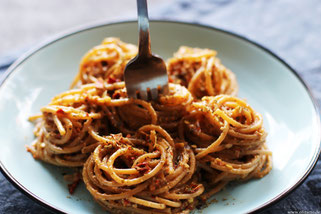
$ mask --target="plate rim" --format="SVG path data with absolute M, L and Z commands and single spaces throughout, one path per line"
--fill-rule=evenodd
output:
M 243 35 L 224 29 L 201 23 L 178 20 L 155 19 L 151 19 L 150 22 L 155 23 L 163 23 L 189 25 L 207 29 L 216 31 L 235 37 L 253 45 L 259 49 L 267 53 L 286 67 L 290 71 L 292 72 L 302 85 L 309 96 L 314 108 L 318 127 L 318 131 L 316 134 L 319 138 L 319 143 L 318 148 L 315 152 L 306 170 L 300 179 L 293 185 L 263 204 L 247 212 L 252 213 L 261 211 L 275 204 L 286 197 L 301 185 L 309 175 L 316 165 L 321 151 L 321 130 L 319 105 L 314 97 L 310 88 L 295 69 L 294 69 L 280 57 L 263 45 L 256 42 Z M 120 24 L 134 23 L 138 21 L 131 19 L 117 21 L 107 22 L 106 21 L 89 24 L 67 30 L 55 35 L 36 45 L 17 59 L 5 72 L 0 80 L 0 90 L 7 79 L 16 69 L 20 65 L 29 58 L 44 48 L 52 44 L 72 35 L 97 28 Z M 12 176 L 11 174 L 0 160 L 0 171 L 9 182 L 22 193 L 47 209 L 59 213 L 67 213 L 66 211 L 46 201 L 30 191 Z

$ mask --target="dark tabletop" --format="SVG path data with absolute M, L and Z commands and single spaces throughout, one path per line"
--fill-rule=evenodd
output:
M 306 82 L 320 105 L 321 101 L 321 0 L 205 0 L 176 0 L 153 11 L 150 17 L 156 19 L 162 19 L 179 20 L 200 23 L 220 28 L 240 34 L 263 45 L 278 55 L 297 71 Z M 309 176 L 300 187 L 299 187 L 283 200 L 261 212 L 264 213 L 321 213 L 321 162 L 319 158 L 317 165 Z M 48 213 L 49 211 L 39 205 L 21 193 L 10 184 L 0 172 L 0 213 Z M 0 77 L 7 68 L 22 52 L 18 52 L 7 56 L 0 59 Z

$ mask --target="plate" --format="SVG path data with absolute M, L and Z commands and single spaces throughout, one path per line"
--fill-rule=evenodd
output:
M 264 116 L 264 125 L 268 133 L 267 143 L 273 154 L 273 170 L 264 178 L 230 186 L 215 196 L 216 202 L 203 209 L 202 213 L 246 213 L 258 210 L 271 204 L 286 195 L 301 183 L 309 174 L 316 162 L 320 151 L 320 119 L 318 109 L 306 85 L 293 69 L 273 53 L 265 48 L 240 36 L 219 29 L 193 24 L 164 21 L 152 21 L 151 27 L 152 50 L 164 58 L 169 58 L 182 45 L 218 50 L 218 56 L 226 66 L 236 74 L 239 84 L 239 97 L 246 98 L 248 103 Z M 66 169 L 53 166 L 33 159 L 24 146 L 31 143 L 34 138 L 32 131 L 34 126 L 26 119 L 31 115 L 38 113 L 40 108 L 48 103 L 53 96 L 68 89 L 73 78 L 78 71 L 78 67 L 81 57 L 92 47 L 98 44 L 106 37 L 117 37 L 126 42 L 137 44 L 137 22 L 131 21 L 94 26 L 64 35 L 45 44 L 25 56 L 9 68 L 0 88 L 0 134 L 1 138 L 0 163 L 2 172 L 16 187 L 48 208 L 57 211 L 71 213 L 105 213 L 86 190 L 83 184 L 70 197 L 62 174 Z

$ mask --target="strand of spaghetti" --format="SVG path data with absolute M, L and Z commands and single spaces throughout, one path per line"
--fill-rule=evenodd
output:
M 252 134 L 247 134 L 239 133 L 239 132 L 232 129 L 229 130 L 229 135 L 230 135 L 237 138 L 248 140 L 257 140 L 264 135 L 262 134 L 264 133 L 261 133 L 257 131 Z
M 227 143 L 223 145 L 221 144 L 215 148 L 215 152 L 219 152 L 222 151 L 226 149 L 231 149 L 229 148 L 233 147 L 233 145 L 229 143 Z M 193 150 L 197 153 L 201 152 L 207 149 L 205 148 L 196 148 Z
M 135 160 L 132 166 L 133 169 L 137 164 L 144 162 L 147 158 L 148 159 L 150 160 L 154 158 L 158 158 L 160 155 L 160 153 L 158 152 L 154 152 L 152 153 L 147 153 L 140 156 Z
M 229 168 L 233 167 L 231 168 L 243 169 L 247 169 L 251 167 L 259 160 L 260 156 L 261 155 L 257 155 L 252 158 L 252 161 L 240 163 L 236 163 L 225 161 L 219 158 L 215 158 L 210 156 L 211 157 L 207 157 L 211 162 L 215 162 L 219 165 L 223 166 L 227 166 Z
M 166 177 L 167 180 L 171 180 L 178 176 L 179 174 L 183 173 L 187 173 L 187 170 L 189 167 L 188 163 L 189 159 L 189 154 L 186 150 L 185 148 L 182 153 L 179 158 L 180 160 L 178 165 L 175 170 L 172 174 L 168 174 Z
M 201 197 L 203 200 L 207 200 L 208 199 L 213 195 L 220 191 L 225 187 L 228 182 L 229 181 L 221 181 L 221 182 L 208 192 L 204 193 Z
M 214 86 L 215 90 L 219 93 L 224 91 L 225 92 L 224 94 L 231 94 L 233 93 L 228 91 L 232 91 L 235 87 L 233 84 L 233 79 L 234 75 L 227 70 L 220 62 L 218 58 L 216 58 L 213 60 L 213 64 L 212 68 L 214 71 L 212 77 L 212 81 L 215 81 Z M 224 77 L 225 79 L 229 79 L 229 81 L 224 81 Z M 211 95 L 214 96 L 215 96 L 215 94 Z
M 184 184 L 190 180 L 194 174 L 196 167 L 196 161 L 195 156 L 192 150 L 189 150 L 189 160 L 190 162 L 189 167 L 187 172 L 188 174 L 180 181 L 179 185 L 183 185 Z
M 257 177 L 261 178 L 263 177 L 271 171 L 272 167 L 272 159 L 271 155 L 267 155 L 267 159 L 265 163 L 266 166 L 264 167 L 266 168 L 261 171 L 257 173 Z
M 64 159 L 59 156 L 54 156 L 54 158 L 49 158 L 52 160 L 54 159 L 54 164 L 57 165 L 71 167 L 79 167 L 83 166 L 83 158 L 85 158 L 85 155 L 83 154 L 77 154 L 72 157 L 74 157 L 73 159 L 69 161 Z
M 153 150 L 157 142 L 157 138 L 156 131 L 155 130 L 151 130 L 150 135 L 150 139 L 152 143 L 152 145 L 150 145 L 150 149 L 153 148 Z
M 32 116 L 31 116 L 27 119 L 30 121 L 34 121 L 43 117 L 42 114 L 37 114 Z
M 73 153 L 79 151 L 84 147 L 84 143 L 79 143 L 84 136 L 87 130 L 89 125 L 90 125 L 92 120 L 91 121 L 90 119 L 85 122 L 79 135 L 72 141 L 63 147 L 57 147 L 57 146 L 52 144 L 51 142 L 46 140 L 47 144 L 51 150 L 58 154 L 64 154 Z M 68 132 L 67 132 L 66 136 L 70 136 L 65 140 L 63 141 L 68 142 L 72 133 L 71 128 L 67 128 Z M 54 138 L 50 140 L 57 144 L 58 144 L 56 139 L 55 141 Z M 60 146 L 62 143 L 63 142 L 60 142 Z M 65 119 L 64 117 L 63 119 Z
M 215 152 L 217 147 L 220 145 L 225 138 L 227 134 L 229 129 L 229 125 L 227 121 L 224 122 L 224 127 L 222 127 L 222 132 L 217 140 L 214 142 L 204 150 L 199 153 L 196 155 L 196 159 L 199 159 L 207 155 L 207 154 Z
M 111 194 L 101 193 L 90 185 L 86 185 L 91 194 L 96 198 L 98 198 L 106 200 L 116 200 L 126 198 L 128 198 L 145 189 L 148 185 L 148 183 L 144 182 L 146 183 L 143 183 L 134 188 L 134 189 L 117 194 Z M 86 175 L 86 170 L 84 170 L 83 177 L 85 184 L 87 184 L 90 182 L 87 174 Z
M 213 96 L 215 95 L 215 93 L 212 81 L 212 68 L 214 61 L 214 57 L 210 57 L 206 64 L 206 67 L 204 71 L 205 77 L 205 82 L 206 88 L 208 95 Z
M 101 97 L 95 95 L 95 96 L 88 95 L 88 97 L 91 103 L 92 102 L 94 104 L 105 105 L 109 105 L 112 99 L 110 97 L 106 96 L 105 98 L 101 98 Z M 86 97 L 84 99 L 86 102 Z
M 87 166 L 87 171 L 88 175 L 94 183 L 95 185 L 105 187 L 116 188 L 124 186 L 124 185 L 119 184 L 116 182 L 107 180 L 105 175 L 103 175 L 103 173 L 101 169 L 100 169 L 98 165 L 95 165 L 95 163 L 93 159 L 92 158 Z
M 101 113 L 88 113 L 84 111 L 78 110 L 74 108 L 70 107 L 62 106 L 51 105 L 53 106 L 46 106 L 41 108 L 42 113 L 43 112 L 46 112 L 54 114 L 60 111 L 63 111 L 60 113 L 62 113 L 67 117 L 71 118 L 72 119 L 99 119 L 102 117 Z
M 72 89 L 65 92 L 63 92 L 59 94 L 52 98 L 51 103 L 52 103 L 62 98 L 67 96 L 72 95 L 78 94 L 78 95 L 82 93 L 83 91 L 84 93 L 84 89 L 83 87 L 79 89 Z M 90 84 L 89 86 L 88 84 L 86 90 L 90 85 L 90 88 L 94 88 L 95 87 L 94 84 Z
M 109 173 L 111 172 L 112 168 L 109 168 L 108 163 L 104 163 L 103 160 L 102 162 L 99 156 L 99 149 L 101 149 L 102 146 L 100 145 L 98 149 L 95 150 L 93 154 L 95 156 L 93 156 L 96 163 L 99 167 L 101 169 Z M 114 173 L 118 175 L 119 174 L 136 174 L 140 173 L 134 168 L 128 169 L 117 169 L 113 168 Z M 145 152 L 136 148 L 131 148 L 130 151 L 139 154 L 144 154 Z M 128 147 L 125 147 L 126 151 L 128 150 Z M 119 151 L 118 149 L 117 153 Z
M 77 73 L 69 88 L 71 89 L 75 87 L 79 81 L 80 79 L 80 73 L 81 72 Z
M 260 128 L 261 126 L 262 128 L 263 123 L 263 119 L 261 115 L 260 114 L 256 114 L 255 116 L 255 120 L 252 124 L 247 126 L 248 127 L 240 128 L 239 127 L 238 132 L 248 134 L 246 133 L 250 133 Z
M 125 87 L 125 82 L 121 81 L 123 82 L 117 82 L 112 84 L 108 84 L 104 82 L 104 88 L 109 91 L 112 91 L 117 89 L 121 89 Z
M 51 134 L 46 135 L 51 139 L 51 141 L 54 143 L 60 145 L 65 144 L 70 138 L 72 134 L 72 129 L 73 125 L 71 121 L 70 120 L 66 118 L 62 118 L 63 121 L 66 127 L 67 128 L 63 130 L 65 130 L 65 134 L 60 136 L 63 136 L 60 139 L 55 137 L 54 138 L 50 138 L 51 137 Z M 47 130 L 45 130 L 46 132 L 47 133 Z M 57 119 L 59 120 L 58 117 Z M 56 125 L 58 128 L 57 124 Z M 55 114 L 54 116 L 56 116 Z
M 236 97 L 231 96 L 227 95 L 220 95 L 216 97 L 218 98 L 218 100 L 217 104 L 219 105 L 223 105 L 226 102 L 235 102 L 239 105 L 247 108 L 252 112 L 254 112 L 254 110 L 243 100 Z
M 112 99 L 109 105 L 111 107 L 121 106 L 123 105 L 130 104 L 130 99 L 128 98 L 121 98 L 119 99 Z
M 165 186 L 159 189 L 153 191 L 153 194 L 157 195 L 168 191 L 179 183 L 184 177 L 187 173 L 188 172 L 184 171 L 177 176 L 171 181 L 167 182 Z
M 226 113 L 219 109 L 216 109 L 214 113 L 214 114 L 219 115 L 219 116 L 230 124 L 234 126 L 235 127 L 244 127 L 246 126 L 236 121 L 230 117 L 226 115 Z
M 250 179 L 254 177 L 260 178 L 259 175 L 259 174 L 264 168 L 265 163 L 266 165 L 267 156 L 265 155 L 260 155 L 260 159 L 259 163 L 258 163 L 256 168 L 250 173 L 246 176 L 244 180 L 246 180 Z
M 106 114 L 110 121 L 114 127 L 118 127 L 122 133 L 135 133 L 130 130 L 124 127 L 123 125 L 119 126 L 118 126 L 120 121 L 117 115 L 113 112 L 116 110 L 112 107 L 112 113 L 106 106 L 102 106 L 102 108 Z
M 156 131 L 163 136 L 170 145 L 174 148 L 175 148 L 174 141 L 172 137 L 162 128 L 160 126 L 152 125 L 146 125 L 142 127 L 137 131 L 142 132 L 144 132 L 152 130 L 155 130 Z
M 126 153 L 128 150 L 128 148 L 123 148 L 118 150 L 110 156 L 110 157 L 107 163 L 107 167 L 109 168 L 109 173 L 112 178 L 118 183 L 127 185 L 128 186 L 134 185 L 138 183 L 141 183 L 147 180 L 152 177 L 161 170 L 161 169 L 165 163 L 166 158 L 166 154 L 163 147 L 159 145 L 156 145 L 156 147 L 161 153 L 161 159 L 157 166 L 149 172 L 140 177 L 131 179 L 124 179 L 118 176 L 115 172 L 113 166 L 115 159 L 121 155 Z
M 105 138 L 99 135 L 94 131 L 93 127 L 89 127 L 88 132 L 96 141 L 107 144 L 110 142 Z
M 135 104 L 141 105 L 146 109 L 147 109 L 151 117 L 151 124 L 156 124 L 157 122 L 157 115 L 154 109 L 151 104 L 143 100 L 133 99 L 131 99 L 131 102 Z
M 251 113 L 250 110 L 246 108 L 240 108 L 243 114 L 246 118 L 246 124 L 252 123 L 251 122 L 253 119 L 252 111 Z
M 166 193 L 162 195 L 164 197 L 168 199 L 172 199 L 174 200 L 181 199 L 185 199 L 194 198 L 200 195 L 204 192 L 204 186 L 201 184 L 199 184 L 196 188 L 197 190 L 193 193 L 188 194 L 188 193 L 183 194 L 181 193 Z
M 231 163 L 227 163 L 218 158 L 217 158 L 213 161 L 211 161 L 211 167 L 217 169 L 221 171 L 225 171 L 233 174 L 237 174 L 242 175 L 247 174 L 254 170 L 258 163 L 260 159 L 260 158 L 258 155 L 250 161 L 250 166 L 246 168 L 233 168 L 232 164 Z
M 167 199 L 159 197 L 160 196 L 156 196 L 155 199 L 157 201 L 168 206 L 175 207 L 181 207 L 182 203 L 181 202 L 171 201 Z
M 167 161 L 166 163 L 168 167 L 167 169 L 167 173 L 170 175 L 174 173 L 174 168 L 173 157 L 174 159 L 173 155 L 174 153 L 173 149 L 174 149 L 166 140 L 162 139 L 159 143 L 165 148 L 166 152 L 166 157 L 167 155 L 166 159 Z
M 195 111 L 193 111 L 189 113 L 190 114 L 186 116 L 181 118 L 181 120 L 179 122 L 178 128 L 179 138 L 185 141 L 184 130 L 184 124 L 187 120 L 187 119 L 195 117 L 198 117 L 196 116 L 200 114 L 199 113 Z
M 141 199 L 137 198 L 132 196 L 127 199 L 131 202 L 142 205 L 144 206 L 153 208 L 158 209 L 165 209 L 166 207 L 166 205 L 164 204 L 157 203 Z
M 67 154 L 74 153 L 79 151 L 83 148 L 83 144 L 70 145 L 62 147 L 59 147 L 53 144 L 48 141 L 46 141 L 46 144 L 53 153 L 58 154 Z
M 194 92 L 194 88 L 196 88 L 197 82 L 197 81 L 200 77 L 204 71 L 205 68 L 203 66 L 199 68 L 192 77 L 192 78 L 188 84 L 188 85 L 187 89 L 191 92 L 193 93 Z M 202 59 L 202 64 L 205 63 L 204 59 L 203 61 Z
M 123 185 L 116 183 L 117 182 L 107 180 L 106 178 L 107 177 L 102 175 L 102 171 L 97 164 L 96 166 L 95 163 L 95 162 L 92 156 L 90 156 L 84 166 L 84 169 L 82 170 L 86 170 L 86 172 L 91 181 L 92 182 L 97 186 L 107 187 L 111 187 L 115 188 L 123 186 Z
M 93 150 L 94 152 L 94 150 L 99 144 L 98 142 L 94 143 L 93 143 L 89 145 L 85 142 L 85 146 L 81 149 L 81 153 L 91 153 Z M 92 140 L 89 138 L 88 138 L 88 139 Z
M 245 151 L 240 154 L 240 156 L 251 155 L 261 154 L 262 155 L 272 155 L 272 152 L 267 150 L 257 149 L 259 150 L 255 150 Z
M 187 164 L 189 157 L 188 153 L 184 150 L 183 157 L 181 160 L 179 168 L 178 166 L 173 173 L 166 176 L 167 183 L 166 184 L 166 185 L 160 188 L 153 191 L 153 194 L 157 195 L 162 193 L 166 192 L 175 186 L 178 185 L 188 172 L 186 169 L 188 165 Z
M 215 176 L 215 178 L 216 179 L 212 180 L 212 182 L 210 183 L 215 184 L 223 180 L 228 176 L 228 172 L 224 172 L 224 171 L 219 174 L 220 175 Z

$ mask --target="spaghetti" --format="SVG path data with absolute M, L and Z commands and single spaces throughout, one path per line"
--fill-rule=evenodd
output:
M 99 45 L 91 49 L 82 59 L 80 66 L 79 72 L 71 85 L 71 89 L 78 85 L 105 81 L 112 83 L 123 80 L 123 71 L 125 67 L 129 60 L 136 56 L 137 52 L 137 47 L 134 45 L 122 42 L 117 38 L 110 37 L 103 40 L 102 44 Z
M 220 60 L 216 56 L 216 51 L 208 49 L 193 48 L 182 46 L 174 55 L 174 57 L 168 60 L 168 66 L 169 80 L 175 83 L 180 84 L 188 88 L 188 89 L 192 94 L 195 98 L 199 99 L 205 96 L 213 96 L 221 94 L 226 94 L 235 96 L 237 95 L 238 87 L 235 75 L 231 71 L 221 64 Z
M 203 185 L 198 183 L 193 177 L 196 167 L 195 155 L 186 142 L 176 141 L 163 129 L 159 126 L 151 125 L 147 125 L 140 128 L 135 136 L 126 138 L 119 134 L 106 137 L 89 158 L 83 168 L 83 179 L 89 191 L 98 202 L 100 204 L 111 212 L 146 213 L 177 213 L 187 209 L 193 208 L 196 203 L 195 198 L 203 193 L 204 189 Z
M 49 104 L 41 109 L 42 114 L 29 118 L 36 122 L 35 131 L 36 141 L 26 149 L 32 153 L 33 157 L 55 165 L 70 167 L 82 167 L 82 178 L 89 192 L 100 205 L 113 213 L 187 213 L 201 204 L 231 181 L 263 177 L 272 169 L 271 154 L 265 143 L 267 134 L 264 130 L 262 116 L 253 110 L 245 101 L 235 97 L 238 89 L 235 75 L 221 64 L 214 50 L 183 47 L 167 62 L 170 80 L 168 95 L 160 95 L 156 101 L 149 102 L 142 100 L 128 98 L 123 80 L 123 71 L 126 64 L 137 52 L 136 46 L 125 43 L 116 38 L 106 38 L 102 44 L 91 49 L 82 59 L 79 72 L 71 85 L 71 89 L 54 97 Z M 75 184 L 71 188 L 74 192 Z
M 35 136 L 37 137 L 31 147 L 27 147 L 32 154 L 34 158 L 43 160 L 52 164 L 61 166 L 74 167 L 82 166 L 90 154 L 98 144 L 94 137 L 91 134 L 93 130 L 98 130 L 104 134 L 110 133 L 106 117 L 101 112 L 100 104 L 110 103 L 110 97 L 105 96 L 103 89 L 98 87 L 94 84 L 83 85 L 80 89 L 71 90 L 60 94 L 53 98 L 50 104 L 42 108 L 41 107 L 42 114 L 38 116 L 32 116 L 29 120 L 36 121 Z
M 169 95 L 159 97 L 158 101 L 150 103 L 142 100 L 136 100 L 127 98 L 126 92 L 124 86 L 124 82 L 119 82 L 111 84 L 99 82 L 83 85 L 78 89 L 70 90 L 54 97 L 49 105 L 41 108 L 42 115 L 30 118 L 34 120 L 38 119 L 35 131 L 37 138 L 32 147 L 27 147 L 34 157 L 56 165 L 73 167 L 78 166 L 82 166 L 88 155 L 97 144 L 95 142 L 100 137 L 95 133 L 99 130 L 102 133 L 106 134 L 110 133 L 109 126 L 111 126 L 113 132 L 120 132 L 126 134 L 134 134 L 139 127 L 148 124 L 159 124 L 174 136 L 176 135 L 179 122 L 186 113 L 186 106 L 191 103 L 193 98 L 186 88 L 176 84 L 170 84 L 169 89 Z
M 163 96 L 161 94 L 157 101 L 148 102 L 141 100 L 128 100 L 125 88 L 118 89 L 111 95 L 118 104 L 113 106 L 105 106 L 103 108 L 112 124 L 121 132 L 125 134 L 134 134 L 139 127 L 149 124 L 158 124 L 175 136 L 177 132 L 177 128 L 180 120 L 186 113 L 186 107 L 192 102 L 193 98 L 189 91 L 184 87 L 177 84 L 169 84 L 169 95 Z
M 220 95 L 213 97 L 203 97 L 201 101 L 195 102 L 190 106 L 189 115 L 183 118 L 180 123 L 179 134 L 181 139 L 186 139 L 194 150 L 199 166 L 202 170 L 201 174 L 207 185 L 211 186 L 209 191 L 201 196 L 206 199 L 224 187 L 229 182 L 233 180 L 246 180 L 252 178 L 260 178 L 266 175 L 272 169 L 271 153 L 267 148 L 265 142 L 267 135 L 263 128 L 263 123 L 262 116 L 256 112 L 244 101 L 238 98 L 226 95 Z

